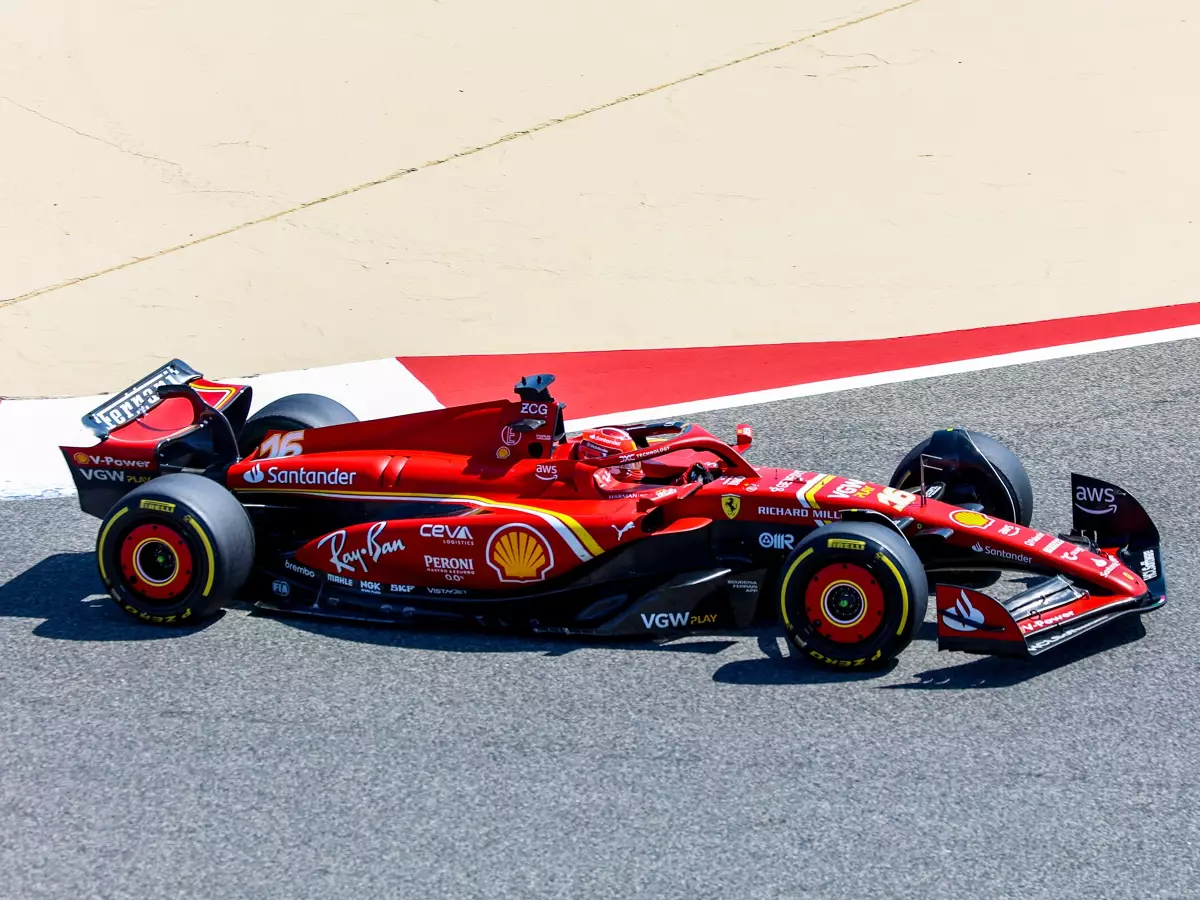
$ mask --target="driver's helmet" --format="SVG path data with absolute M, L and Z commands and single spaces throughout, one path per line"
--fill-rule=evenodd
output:
M 578 442 L 578 459 L 589 460 L 608 457 L 618 454 L 631 453 L 638 449 L 636 444 L 629 432 L 617 427 L 605 427 L 583 431 Z M 635 462 L 612 467 L 616 474 L 628 478 L 639 478 L 641 474 L 641 462 Z

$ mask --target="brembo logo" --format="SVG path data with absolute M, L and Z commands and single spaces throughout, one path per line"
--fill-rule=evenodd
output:
M 294 469 L 282 469 L 273 465 L 264 473 L 260 465 L 256 463 L 251 469 L 243 474 L 244 481 L 249 484 L 261 484 L 264 480 L 271 484 L 292 485 L 316 485 L 329 486 L 352 485 L 357 473 L 344 471 L 339 468 L 324 471 L 307 469 L 302 467 Z

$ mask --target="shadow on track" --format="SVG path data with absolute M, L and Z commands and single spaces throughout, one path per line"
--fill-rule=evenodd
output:
M 915 682 L 880 684 L 878 688 L 886 690 L 962 690 L 1011 687 L 1090 657 L 1142 639 L 1146 632 L 1141 616 L 1132 616 L 1117 621 L 1103 629 L 1083 635 L 1046 657 L 1030 659 L 987 657 L 976 657 L 966 654 L 948 655 L 958 663 L 915 673 Z M 757 636 L 764 657 L 732 661 L 714 672 L 713 680 L 719 683 L 745 685 L 810 685 L 870 681 L 890 675 L 898 664 L 898 660 L 878 669 L 827 669 L 792 658 L 781 650 L 777 634 L 764 632 Z M 936 641 L 936 622 L 924 622 L 916 638 L 920 641 Z
M 873 680 L 888 675 L 896 666 L 896 660 L 876 669 L 826 669 L 792 657 L 780 649 L 781 636 L 778 630 L 756 632 L 758 645 L 764 656 L 759 658 L 737 660 L 720 667 L 712 676 L 716 683 L 752 686 L 766 686 L 832 684 Z
M 1106 652 L 1140 639 L 1146 635 L 1143 619 L 1139 616 L 1131 616 L 1117 621 L 1106 627 L 1079 637 L 1045 657 L 1029 659 L 1015 659 L 991 657 L 972 657 L 961 654 L 954 655 L 969 661 L 916 673 L 912 683 L 882 685 L 880 688 L 894 690 L 954 690 L 1009 687 L 1025 682 L 1100 653 Z M 934 623 L 925 623 L 925 628 L 936 629 Z
M 685 653 L 711 655 L 719 653 L 737 643 L 734 639 L 712 639 L 696 637 L 668 642 L 647 640 L 510 633 L 490 633 L 462 627 L 381 623 L 344 622 L 333 619 L 255 610 L 253 616 L 273 619 L 309 633 L 331 638 L 400 649 L 430 650 L 460 653 L 501 653 L 505 652 L 536 653 L 551 657 L 563 656 L 574 651 L 589 649 Z
M 95 554 L 91 552 L 54 554 L 0 586 L 0 617 L 43 619 L 31 632 L 36 636 L 60 640 L 91 641 L 131 641 L 181 638 L 198 632 L 216 622 L 221 616 L 190 626 L 168 628 L 141 623 L 122 612 L 108 597 L 97 572 Z

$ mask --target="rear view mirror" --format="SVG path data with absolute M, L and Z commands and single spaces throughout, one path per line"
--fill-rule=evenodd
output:
M 740 424 L 736 426 L 736 443 L 735 448 L 739 453 L 743 453 L 749 449 L 753 442 L 753 429 L 751 425 L 747 424 Z

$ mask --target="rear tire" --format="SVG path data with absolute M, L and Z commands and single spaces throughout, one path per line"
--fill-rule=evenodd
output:
M 165 625 L 192 625 L 217 613 L 233 599 L 249 577 L 254 557 L 254 533 L 246 512 L 238 500 L 222 486 L 200 475 L 172 474 L 155 479 L 124 496 L 102 520 L 96 548 L 99 573 L 113 600 L 129 615 L 149 623 Z
M 359 421 L 352 411 L 333 399 L 318 394 L 293 394 L 278 399 L 268 404 L 248 419 L 238 435 L 239 451 L 243 458 L 257 449 L 270 431 L 297 431 L 350 423 Z
M 928 597 L 927 577 L 919 557 L 903 536 L 883 525 L 865 521 L 821 526 L 805 537 L 787 558 L 777 587 L 785 632 L 794 649 L 820 665 L 839 668 L 860 667 L 872 668 L 887 664 L 910 644 L 924 620 Z

